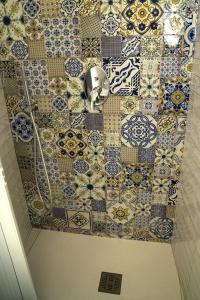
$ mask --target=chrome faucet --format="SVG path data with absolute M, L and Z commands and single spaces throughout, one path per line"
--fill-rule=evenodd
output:
M 91 111 L 94 111 L 96 105 L 97 106 L 98 106 L 102 104 L 106 101 L 109 96 L 110 83 L 104 70 L 98 66 L 94 66 L 88 70 L 85 76 L 85 89 L 87 97 L 90 102 L 91 107 Z

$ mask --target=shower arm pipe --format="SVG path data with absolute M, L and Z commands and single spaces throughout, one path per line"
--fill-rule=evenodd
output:
M 47 182 L 48 186 L 50 200 L 51 204 L 51 209 L 52 207 L 52 196 L 50 184 L 49 178 L 47 170 L 43 152 L 41 145 L 40 139 L 37 126 L 35 121 L 32 109 L 32 104 L 30 99 L 29 92 L 25 75 L 25 72 L 24 67 L 22 62 L 21 66 L 23 75 L 25 90 L 26 95 L 30 109 L 30 115 L 33 123 L 35 135 L 38 142 L 39 148 L 40 151 L 43 164 Z M 38 191 L 40 197 L 42 202 L 44 203 L 44 201 L 42 197 L 38 183 L 37 176 L 36 168 L 34 165 L 35 171 L 36 183 Z M 36 144 L 34 147 L 35 157 L 36 155 L 37 149 Z M 36 162 L 36 157 L 35 158 L 34 156 L 34 158 Z

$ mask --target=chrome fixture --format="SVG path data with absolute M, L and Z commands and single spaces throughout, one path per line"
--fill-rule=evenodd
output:
M 103 69 L 97 66 L 94 66 L 88 70 L 85 76 L 85 90 L 87 97 L 87 98 L 90 103 L 91 107 L 91 111 L 94 111 L 96 105 L 97 106 L 102 105 L 107 99 L 109 95 L 109 91 L 110 85 L 109 81 L 105 72 Z

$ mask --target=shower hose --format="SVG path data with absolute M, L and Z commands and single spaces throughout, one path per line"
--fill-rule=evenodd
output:
M 37 189 L 40 199 L 43 203 L 47 210 L 51 210 L 52 206 L 52 196 L 49 178 L 48 174 L 45 160 L 42 148 L 39 134 L 37 125 L 35 121 L 35 109 L 31 100 L 30 97 L 29 91 L 24 68 L 23 64 L 22 62 L 21 66 L 23 78 L 24 85 L 25 91 L 25 96 L 30 109 L 30 116 L 33 124 L 34 132 L 33 139 L 34 137 L 34 172 L 36 183 Z M 42 196 L 40 188 L 38 181 L 37 170 L 37 145 L 39 146 L 39 150 L 40 152 L 43 165 L 49 193 L 49 197 L 50 207 L 48 207 Z

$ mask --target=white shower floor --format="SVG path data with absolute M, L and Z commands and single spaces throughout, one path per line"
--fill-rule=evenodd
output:
M 38 295 L 39 300 L 134 300 L 181 300 L 180 289 L 171 247 L 171 245 L 148 242 L 133 241 L 87 236 L 76 234 L 46 231 L 42 230 L 37 240 L 31 250 L 28 258 L 34 282 Z M 98 292 L 99 279 L 102 271 L 123 274 L 122 283 L 121 295 L 113 295 Z

